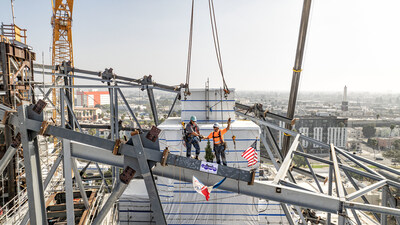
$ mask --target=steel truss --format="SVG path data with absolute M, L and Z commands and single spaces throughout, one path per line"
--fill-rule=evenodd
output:
M 68 82 L 65 86 L 56 86 L 60 91 L 60 101 L 61 125 L 50 124 L 43 120 L 43 113 L 38 114 L 32 110 L 34 106 L 25 103 L 18 108 L 17 112 L 9 112 L 6 107 L 0 107 L 0 118 L 7 118 L 5 122 L 16 127 L 20 134 L 25 156 L 26 174 L 28 182 L 29 213 L 25 218 L 22 224 L 26 224 L 30 218 L 30 224 L 47 224 L 43 192 L 61 161 L 63 162 L 65 181 L 67 218 L 68 224 L 74 224 L 72 172 L 83 196 L 84 190 L 75 159 L 89 160 L 90 162 L 106 164 L 115 167 L 113 187 L 111 195 L 95 219 L 94 224 L 100 224 L 133 177 L 128 173 L 143 177 L 148 191 L 155 220 L 159 224 L 166 224 L 165 218 L 154 179 L 155 175 L 187 182 L 191 182 L 193 175 L 199 178 L 207 185 L 211 185 L 225 177 L 228 178 L 219 188 L 227 191 L 280 202 L 287 215 L 289 223 L 293 224 L 291 204 L 299 215 L 303 224 L 311 218 L 303 217 L 302 211 L 309 208 L 339 215 L 340 224 L 345 224 L 348 219 L 348 210 L 350 210 L 358 222 L 357 211 L 365 211 L 372 212 L 377 220 L 386 225 L 388 215 L 395 216 L 398 223 L 400 215 L 400 209 L 395 208 L 395 200 L 388 187 L 400 188 L 400 183 L 390 178 L 386 178 L 372 170 L 359 170 L 341 163 L 339 155 L 367 168 L 362 163 L 374 165 L 383 170 L 400 175 L 400 172 L 380 164 L 358 156 L 349 155 L 345 150 L 323 143 L 290 130 L 285 129 L 267 121 L 265 117 L 259 118 L 237 110 L 239 116 L 252 120 L 262 127 L 262 134 L 261 138 L 278 173 L 273 183 L 264 183 L 254 182 L 252 172 L 220 165 L 216 174 L 211 174 L 200 171 L 201 161 L 159 151 L 158 143 L 152 144 L 141 134 L 132 137 L 133 145 L 123 144 L 119 145 L 117 155 L 115 151 L 116 142 L 120 128 L 117 119 L 112 119 L 109 127 L 113 130 L 111 140 L 104 139 L 79 132 L 82 127 L 76 119 L 70 100 L 70 93 L 66 89 L 76 87 Z M 177 93 L 174 104 L 178 98 L 182 86 L 168 86 L 155 83 L 148 76 L 141 79 L 135 79 L 119 76 L 108 70 L 99 73 L 73 68 L 65 68 L 61 66 L 58 75 L 63 78 L 87 78 L 76 74 L 81 73 L 98 76 L 89 79 L 107 83 L 96 87 L 109 88 L 111 101 L 115 103 L 121 97 L 126 106 L 130 108 L 119 86 L 121 81 L 124 85 L 145 90 L 159 89 Z M 41 175 L 37 141 L 37 135 L 49 135 L 62 140 L 63 149 L 43 183 Z M 319 183 L 325 178 L 316 174 L 309 165 L 310 171 L 290 166 L 294 154 L 305 157 L 309 166 L 308 158 L 331 165 L 332 175 L 329 180 L 329 186 L 333 187 L 333 176 L 338 190 L 335 197 L 330 189 L 329 194 L 323 193 Z M 327 160 L 305 153 L 298 140 L 305 140 L 331 150 L 331 160 Z M 289 149 L 289 153 L 284 158 L 272 135 L 271 129 L 281 131 L 296 138 Z M 319 188 L 319 192 L 299 187 L 295 182 L 292 172 L 298 172 L 313 178 Z M 384 188 L 383 195 L 384 202 L 380 205 L 369 204 L 364 195 L 377 188 Z M 361 189 L 350 175 L 353 173 L 379 181 L 367 187 Z M 357 191 L 348 195 L 342 184 L 342 172 L 346 175 Z M 355 203 L 351 200 L 361 196 L 366 204 Z M 118 118 L 118 107 L 112 103 L 114 118 Z M 44 95 L 44 99 L 48 99 L 51 90 L 41 90 Z M 289 119 L 278 117 L 273 114 L 269 114 L 270 118 L 289 121 Z M 4 167 L 8 157 L 0 162 L 0 168 Z M 156 118 L 156 106 L 154 101 L 153 117 Z M 128 110 L 133 118 L 138 122 L 132 110 Z M 124 168 L 124 172 L 120 174 L 118 168 Z M 41 65 L 36 68 L 48 67 L 51 71 L 51 67 Z M 149 93 L 149 99 L 151 100 L 153 95 Z M 89 207 L 86 198 L 85 207 Z M 63 110 L 66 104 L 67 111 Z M 73 70 L 75 75 L 70 74 Z

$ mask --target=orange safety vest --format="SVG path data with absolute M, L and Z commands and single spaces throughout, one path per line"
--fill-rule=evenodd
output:
M 213 136 L 212 134 L 214 146 L 216 144 L 216 140 L 214 139 L 219 138 L 219 140 L 217 141 L 221 142 L 217 144 L 220 145 L 218 144 L 222 144 L 224 143 L 223 136 L 221 134 L 221 130 L 217 131 L 219 132 L 214 132 L 213 130 Z M 217 135 L 219 136 L 215 136 L 215 133 L 219 134 Z

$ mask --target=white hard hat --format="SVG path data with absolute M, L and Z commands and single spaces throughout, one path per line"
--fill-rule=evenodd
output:
M 216 123 L 212 126 L 215 128 L 219 128 L 221 126 L 217 123 Z

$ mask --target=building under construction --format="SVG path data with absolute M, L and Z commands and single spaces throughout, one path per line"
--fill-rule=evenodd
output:
M 307 224 L 400 224 L 400 212 L 397 193 L 400 186 L 400 172 L 396 169 L 351 153 L 345 147 L 345 139 L 322 138 L 292 128 L 297 124 L 294 114 L 308 24 L 311 0 L 304 0 L 287 116 L 276 114 L 259 104 L 245 105 L 236 101 L 235 90 L 227 87 L 223 72 L 217 32 L 213 31 L 215 48 L 223 80 L 223 88 L 210 88 L 207 83 L 204 89 L 189 89 L 191 47 L 193 19 L 193 4 L 188 56 L 186 83 L 173 85 L 156 83 L 151 75 L 134 78 L 118 74 L 117 69 L 109 68 L 97 71 L 76 67 L 73 62 L 71 31 L 73 0 L 53 1 L 53 40 L 52 65 L 38 64 L 26 38 L 26 31 L 15 25 L 2 25 L 0 47 L 0 224 L 69 224 Z M 205 140 L 200 142 L 200 158 L 186 157 L 185 126 L 194 114 L 197 118 L 200 133 L 205 136 L 212 132 L 215 123 L 221 124 L 221 129 L 227 127 L 229 118 L 233 123 L 224 137 L 227 165 L 219 164 L 206 156 L 210 144 Z M 143 91 L 150 108 L 150 115 L 138 114 L 126 92 L 133 89 Z M 171 104 L 162 118 L 155 90 L 171 97 Z M 307 151 L 307 146 L 324 150 L 330 157 L 325 158 Z M 345 127 L 330 130 L 331 135 L 345 136 Z M 210 17 L 215 31 L 216 27 L 214 7 L 210 0 Z M 298 167 L 293 163 L 295 156 L 305 160 L 306 167 Z M 313 169 L 311 162 L 326 164 L 324 171 Z M 34 81 L 37 76 L 52 78 L 52 83 Z M 251 149 L 253 164 L 243 153 Z M 77 105 L 77 89 L 82 101 Z M 178 106 L 181 115 L 174 115 Z M 121 113 L 121 107 L 125 108 L 126 115 Z M 127 114 L 129 122 L 124 121 Z

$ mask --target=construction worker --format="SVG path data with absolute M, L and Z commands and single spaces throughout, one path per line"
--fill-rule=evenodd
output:
M 200 149 L 199 143 L 200 141 L 200 136 L 199 127 L 198 127 L 196 122 L 197 120 L 196 116 L 191 116 L 190 121 L 186 126 L 185 131 L 185 142 L 187 150 L 186 155 L 187 157 L 191 157 L 191 151 L 192 145 L 193 145 L 196 151 L 196 154 L 195 159 L 199 159 Z
M 205 139 L 213 139 L 214 146 L 214 150 L 216 157 L 217 163 L 220 164 L 221 164 L 221 159 L 219 158 L 222 158 L 222 162 L 225 166 L 227 165 L 225 153 L 225 145 L 223 136 L 230 128 L 231 122 L 231 118 L 229 118 L 228 121 L 228 126 L 224 129 L 220 130 L 220 125 L 217 123 L 216 122 L 213 126 L 214 131 L 209 134 L 208 137 L 204 138 Z

